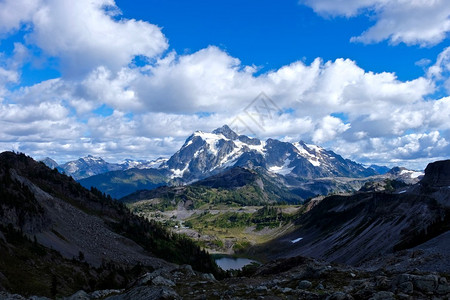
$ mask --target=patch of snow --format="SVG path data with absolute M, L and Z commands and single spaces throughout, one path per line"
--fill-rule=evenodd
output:
M 263 154 L 267 151 L 265 149 L 266 143 L 265 141 L 261 141 L 260 145 L 246 145 L 252 150 L 254 150 L 262 154 Z
M 308 159 L 308 160 L 313 166 L 318 167 L 322 164 L 316 159 L 317 160 L 312 159 Z
M 208 149 L 210 153 L 217 156 L 218 151 L 217 150 L 216 145 L 218 141 L 222 139 L 225 140 L 230 140 L 227 138 L 222 134 L 207 133 L 202 131 L 197 131 L 193 133 L 195 134 L 193 135 L 201 137 L 208 145 Z
M 70 173 L 74 173 L 79 170 L 79 169 L 76 163 L 72 162 L 71 162 L 67 164 L 69 165 L 68 166 L 67 171 Z
M 261 142 L 259 145 L 254 145 L 248 144 L 238 140 L 234 140 L 233 143 L 240 149 L 241 149 L 245 146 L 249 148 L 250 150 L 254 150 L 264 155 L 265 151 L 266 142 L 262 141 Z
M 298 142 L 292 144 L 297 148 L 297 149 L 302 157 L 306 158 L 313 166 L 318 167 L 321 165 L 321 164 L 318 157 L 312 153 L 307 150 L 314 150 L 316 153 L 321 151 L 322 148 L 319 147 L 314 145 L 305 145 L 309 148 L 307 149 L 305 149 L 303 145 L 302 145 Z
M 193 143 L 192 139 L 187 142 L 187 143 L 182 146 L 182 148 L 186 148 L 187 147 Z
M 232 166 L 237 159 L 242 153 L 241 153 L 242 148 L 236 147 L 231 152 L 222 158 L 218 165 L 214 167 L 214 169 L 218 167 L 227 167 Z
M 299 237 L 301 238 L 299 238 L 292 240 L 291 239 L 291 243 L 293 243 L 293 244 L 298 242 L 302 240 L 304 238 Z
M 312 154 L 307 151 L 299 142 L 296 142 L 292 144 L 297 148 L 297 149 L 300 153 L 301 154 L 309 156 L 312 156 Z
M 310 144 L 306 144 L 306 146 L 310 149 L 315 151 L 316 152 L 320 152 L 324 149 L 316 145 Z
M 185 168 L 181 170 L 182 169 L 171 169 L 169 170 L 173 173 L 172 174 L 170 177 L 171 179 L 175 178 L 182 177 L 184 173 L 188 168 L 188 164 L 186 164 Z
M 409 175 L 410 178 L 419 178 L 417 177 L 421 176 L 425 174 L 423 172 L 419 172 L 410 170 L 402 170 L 400 173 L 400 175 Z
M 219 163 L 212 169 L 215 169 L 219 167 L 229 167 L 234 165 L 237 160 L 244 152 L 244 147 L 246 147 L 250 149 L 260 153 L 264 155 L 265 151 L 264 147 L 265 147 L 266 143 L 261 141 L 260 145 L 255 145 L 247 144 L 241 141 L 237 140 L 233 140 L 235 147 L 230 153 L 223 157 Z M 220 136 L 227 140 L 230 140 L 221 135 L 220 133 Z
M 160 168 L 162 164 L 163 164 L 168 161 L 168 158 L 158 158 L 158 159 L 151 161 L 148 163 L 148 167 L 151 168 Z
M 290 173 L 295 168 L 293 167 L 290 168 L 288 167 L 291 161 L 290 159 L 286 158 L 283 165 L 281 166 L 275 166 L 269 167 L 269 171 L 275 173 L 282 175 L 286 175 Z
M 402 194 L 406 192 L 406 190 L 405 190 L 398 192 L 398 194 Z
M 193 155 L 193 158 L 196 158 L 200 153 L 201 152 L 205 151 L 203 150 L 205 149 L 201 148 L 200 149 L 196 151 Z
M 227 138 L 222 134 L 207 133 L 202 131 L 197 131 L 193 134 L 196 136 L 197 136 L 201 137 L 204 140 L 208 142 L 211 142 L 221 140 L 219 139 L 230 140 Z
M 418 178 L 419 176 L 423 176 L 424 174 L 425 173 L 421 172 L 414 171 L 411 175 L 412 178 Z
M 87 156 L 82 158 L 82 160 L 86 161 L 97 162 L 103 162 L 103 159 L 100 157 L 96 157 L 89 155 Z

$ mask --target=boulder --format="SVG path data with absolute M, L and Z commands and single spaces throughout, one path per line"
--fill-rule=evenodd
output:
M 175 286 L 175 283 L 172 281 L 161 276 L 158 276 L 151 280 L 153 285 L 162 286 L 166 286 L 171 287 Z
M 301 280 L 303 281 L 300 281 L 298 285 L 298 289 L 307 289 L 311 288 L 312 284 L 310 281 L 306 280 Z
M 413 293 L 413 283 L 411 281 L 407 281 L 402 283 L 398 286 L 398 290 L 402 292 L 402 293 L 409 294 Z
M 128 291 L 127 293 L 106 298 L 106 299 L 111 300 L 136 300 L 157 299 L 181 299 L 177 293 L 173 289 L 169 287 L 142 286 L 139 286 Z
M 439 278 L 438 276 L 434 275 L 426 275 L 424 276 L 416 276 L 413 281 L 414 287 L 421 291 L 425 293 L 434 292 L 438 286 Z
M 376 293 L 368 300 L 395 300 L 394 294 L 391 292 L 383 291 L 381 291 Z
M 354 298 L 350 295 L 343 292 L 336 292 L 326 298 L 326 300 L 353 300 Z

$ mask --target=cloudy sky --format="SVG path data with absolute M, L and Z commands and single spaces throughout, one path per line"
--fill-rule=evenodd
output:
M 171 155 L 194 130 L 209 131 L 226 123 L 235 125 L 243 133 L 264 139 L 270 137 L 291 141 L 301 140 L 323 146 L 344 156 L 365 164 L 403 165 L 415 169 L 423 168 L 430 161 L 450 157 L 450 6 L 447 0 L 246 0 L 211 1 L 159 0 L 0 0 L 0 150 L 20 151 L 37 158 L 49 156 L 61 162 L 91 154 L 113 161 L 129 158 L 148 159 Z

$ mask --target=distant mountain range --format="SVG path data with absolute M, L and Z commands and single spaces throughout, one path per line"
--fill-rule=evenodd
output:
M 111 163 L 107 162 L 100 157 L 95 157 L 91 155 L 72 161 L 70 161 L 60 165 L 55 161 L 48 157 L 42 160 L 43 163 L 52 169 L 56 168 L 61 172 L 73 177 L 76 180 L 80 180 L 92 176 L 112 171 L 122 171 L 134 168 L 139 169 L 159 168 L 161 164 L 168 160 L 161 157 L 153 161 L 125 159 L 122 163 Z
M 221 173 L 233 167 L 240 167 L 258 171 L 259 174 L 265 174 L 283 188 L 288 188 L 304 199 L 315 195 L 357 190 L 368 180 L 399 179 L 409 184 L 417 182 L 419 177 L 422 173 L 400 168 L 390 170 L 386 167 L 373 165 L 369 168 L 316 145 L 308 144 L 302 141 L 292 143 L 271 139 L 264 141 L 243 135 L 238 135 L 226 125 L 209 133 L 197 131 L 187 138 L 182 147 L 168 159 L 162 158 L 152 161 L 134 160 L 128 159 L 121 163 L 109 163 L 98 157 L 89 156 L 60 165 L 49 158 L 42 160 L 46 165 L 59 170 L 79 181 L 84 187 L 94 186 L 103 192 L 107 193 L 114 197 L 119 198 L 141 189 L 150 189 L 163 185 L 182 185 L 192 183 Z M 383 175 L 377 179 L 371 177 Z

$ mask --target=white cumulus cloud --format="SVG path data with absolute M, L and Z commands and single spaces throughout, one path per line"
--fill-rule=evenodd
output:
M 423 46 L 433 45 L 443 41 L 450 30 L 450 6 L 447 0 L 362 0 L 351 0 L 347 1 L 343 0 L 302 0 L 299 2 L 311 7 L 317 13 L 323 15 L 352 17 L 363 13 L 372 15 L 375 20 L 375 24 L 360 35 L 351 39 L 357 41 L 365 43 L 376 43 L 385 40 L 389 40 L 392 44 L 397 44 L 402 42 L 409 45 L 417 44 Z

